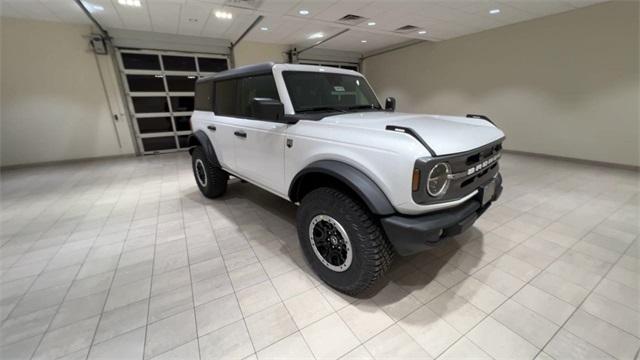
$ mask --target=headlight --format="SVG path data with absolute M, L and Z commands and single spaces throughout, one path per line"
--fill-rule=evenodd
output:
M 448 188 L 450 183 L 449 176 L 451 172 L 450 166 L 446 163 L 437 163 L 430 171 L 427 180 L 427 190 L 428 194 L 434 197 L 440 196 L 446 192 Z

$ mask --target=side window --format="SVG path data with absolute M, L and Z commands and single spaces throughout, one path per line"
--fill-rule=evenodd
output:
M 213 81 L 208 81 L 204 82 L 200 82 L 196 83 L 195 90 L 195 105 L 194 103 L 195 110 L 206 111 L 213 111 Z
M 278 100 L 280 100 L 273 75 L 260 75 L 240 79 L 239 82 L 238 110 L 238 114 L 245 117 L 255 117 L 251 110 L 251 101 L 255 98 L 268 98 Z
M 238 82 L 236 78 L 231 80 L 215 81 L 214 102 L 214 110 L 217 115 L 221 115 L 234 116 L 238 115 L 236 107 L 237 91 L 237 86 Z

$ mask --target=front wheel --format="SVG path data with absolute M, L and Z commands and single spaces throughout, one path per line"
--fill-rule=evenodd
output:
M 331 188 L 319 188 L 306 195 L 303 199 L 297 213 L 297 227 L 302 249 L 308 261 L 319 277 L 333 288 L 350 295 L 358 295 L 366 290 L 385 274 L 392 262 L 393 250 L 377 220 L 362 203 L 341 191 Z
M 216 198 L 223 195 L 226 192 L 227 184 L 229 177 L 228 173 L 226 172 L 218 166 L 216 166 L 209 161 L 201 147 L 197 147 L 193 150 L 192 157 L 192 166 L 196 183 L 202 194 L 209 198 Z

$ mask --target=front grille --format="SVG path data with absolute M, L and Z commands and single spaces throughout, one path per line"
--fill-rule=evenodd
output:
M 438 157 L 429 160 L 425 163 L 420 164 L 416 161 L 416 167 L 422 169 L 424 176 L 422 177 L 420 187 L 418 191 L 412 193 L 415 202 L 421 204 L 433 204 L 455 200 L 464 197 L 479 187 L 484 185 L 490 181 L 499 171 L 499 167 L 497 159 L 489 164 L 490 160 L 501 155 L 502 147 L 502 139 L 497 142 L 488 145 L 468 152 Z M 434 198 L 428 195 L 426 191 L 426 176 L 432 167 L 443 161 L 449 163 L 452 172 L 454 176 L 445 195 L 439 198 Z M 469 174 L 471 168 L 475 169 Z

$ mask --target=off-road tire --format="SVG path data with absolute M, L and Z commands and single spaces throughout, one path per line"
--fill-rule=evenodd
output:
M 216 198 L 222 196 L 226 191 L 229 177 L 228 173 L 219 167 L 211 163 L 207 158 L 204 151 L 201 147 L 196 147 L 192 153 L 192 167 L 196 183 L 202 194 L 208 198 Z M 204 175 L 204 179 L 200 177 Z
M 356 198 L 336 189 L 324 187 L 312 191 L 303 198 L 297 213 L 297 227 L 302 249 L 309 263 L 318 276 L 329 285 L 339 291 L 352 296 L 361 294 L 371 286 L 386 273 L 392 263 L 394 252 L 384 232 L 375 216 Z M 353 255 L 350 266 L 342 272 L 335 271 L 325 266 L 314 251 L 309 234 L 311 222 L 318 215 L 327 215 L 334 219 L 341 225 L 348 235 Z

